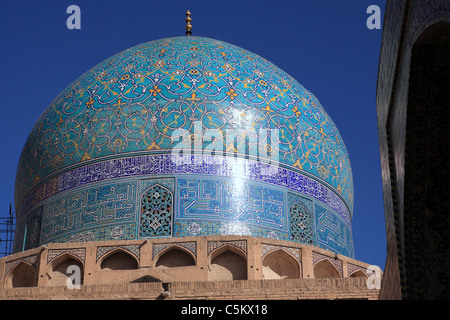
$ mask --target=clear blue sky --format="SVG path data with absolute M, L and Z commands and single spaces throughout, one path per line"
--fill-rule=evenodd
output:
M 369 30 L 366 26 L 368 5 L 379 5 L 383 17 L 385 0 L 230 0 L 226 1 L 206 0 L 120 0 L 48 0 L 42 1 L 20 0 L 3 0 L 0 12 L 0 151 L 0 216 L 6 216 L 14 196 L 15 174 L 20 153 L 28 135 L 41 113 L 64 88 L 96 64 L 117 53 L 138 44 L 161 38 L 184 35 L 185 13 L 189 8 L 192 14 L 193 35 L 204 36 L 232 43 L 262 56 L 282 69 L 315 94 L 338 128 L 347 146 L 353 171 L 355 194 L 353 229 L 356 259 L 384 268 L 386 252 L 385 228 L 376 113 L 376 86 L 382 30 Z M 81 8 L 81 30 L 68 30 L 66 8 L 73 3 Z

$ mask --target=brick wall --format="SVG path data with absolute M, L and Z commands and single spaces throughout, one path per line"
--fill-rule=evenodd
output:
M 192 299 L 229 300 L 260 299 L 281 300 L 314 299 L 320 300 L 325 299 L 359 299 L 378 300 L 379 290 L 367 289 L 365 278 L 329 278 L 327 279 L 294 279 L 272 280 L 246 280 L 224 281 L 178 282 L 165 284 L 171 295 L 165 299 L 182 300 Z M 40 300 L 53 299 L 57 300 L 70 299 L 81 299 L 85 300 L 92 299 L 146 299 L 153 300 L 163 298 L 159 295 L 164 291 L 162 282 L 147 283 L 102 285 L 87 285 L 77 289 L 70 290 L 66 287 L 43 287 L 0 289 L 0 299 L 5 300 L 9 299 L 14 300 L 22 299 L 27 300 Z

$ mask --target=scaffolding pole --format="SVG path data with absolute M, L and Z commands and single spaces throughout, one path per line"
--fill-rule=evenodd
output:
M 12 211 L 12 204 L 10 203 L 9 209 L 9 213 L 7 217 L 0 217 L 0 257 L 6 256 L 12 254 L 12 247 L 14 239 L 15 216 L 15 212 Z

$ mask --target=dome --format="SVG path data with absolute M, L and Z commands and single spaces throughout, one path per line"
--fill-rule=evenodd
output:
M 63 242 L 207 235 L 240 234 L 297 241 L 319 246 L 349 256 L 353 255 L 351 224 L 353 205 L 353 183 L 348 153 L 338 130 L 315 96 L 282 70 L 260 56 L 228 43 L 202 37 L 189 36 L 160 39 L 130 48 L 100 63 L 67 87 L 41 115 L 26 142 L 20 158 L 16 177 L 15 196 L 17 219 L 15 250 L 23 250 L 50 242 Z

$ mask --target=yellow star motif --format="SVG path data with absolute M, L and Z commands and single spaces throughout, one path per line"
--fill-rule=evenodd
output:
M 121 102 L 121 99 L 119 98 L 116 104 L 113 104 L 114 107 L 122 107 L 120 106 L 127 104 L 125 102 Z
M 90 160 L 92 158 L 86 153 L 88 152 L 85 152 L 81 160 L 82 161 Z
M 293 106 L 295 107 L 291 110 L 297 115 L 295 116 L 300 117 L 301 113 L 301 112 L 298 108 L 297 106 Z
M 91 96 L 90 99 L 87 103 L 86 101 L 86 106 L 90 107 L 94 104 L 94 100 Z
M 300 164 L 300 159 L 297 159 L 297 160 L 294 164 L 293 166 L 297 167 L 301 169 L 303 169 L 301 163 Z
M 230 98 L 232 101 L 238 94 L 233 90 L 235 89 L 229 89 L 231 90 L 226 92 L 226 93 Z
M 147 150 L 157 149 L 161 149 L 161 147 L 156 144 L 154 140 L 148 147 Z
M 269 104 L 267 104 L 265 108 L 261 109 L 268 112 L 275 112 L 271 109 Z
M 198 99 L 195 92 L 193 92 L 190 98 L 187 98 L 185 99 L 191 101 L 191 104 L 195 102 L 196 101 L 202 100 L 199 98 Z
M 225 151 L 227 152 L 231 151 L 233 152 L 237 152 L 237 149 L 235 148 L 233 143 L 229 143 L 231 144 L 227 144 L 229 145 L 227 146 Z
M 161 93 L 162 89 L 159 89 L 158 86 L 154 86 L 154 88 L 149 90 L 152 94 L 154 96 L 156 96 L 160 91 Z

